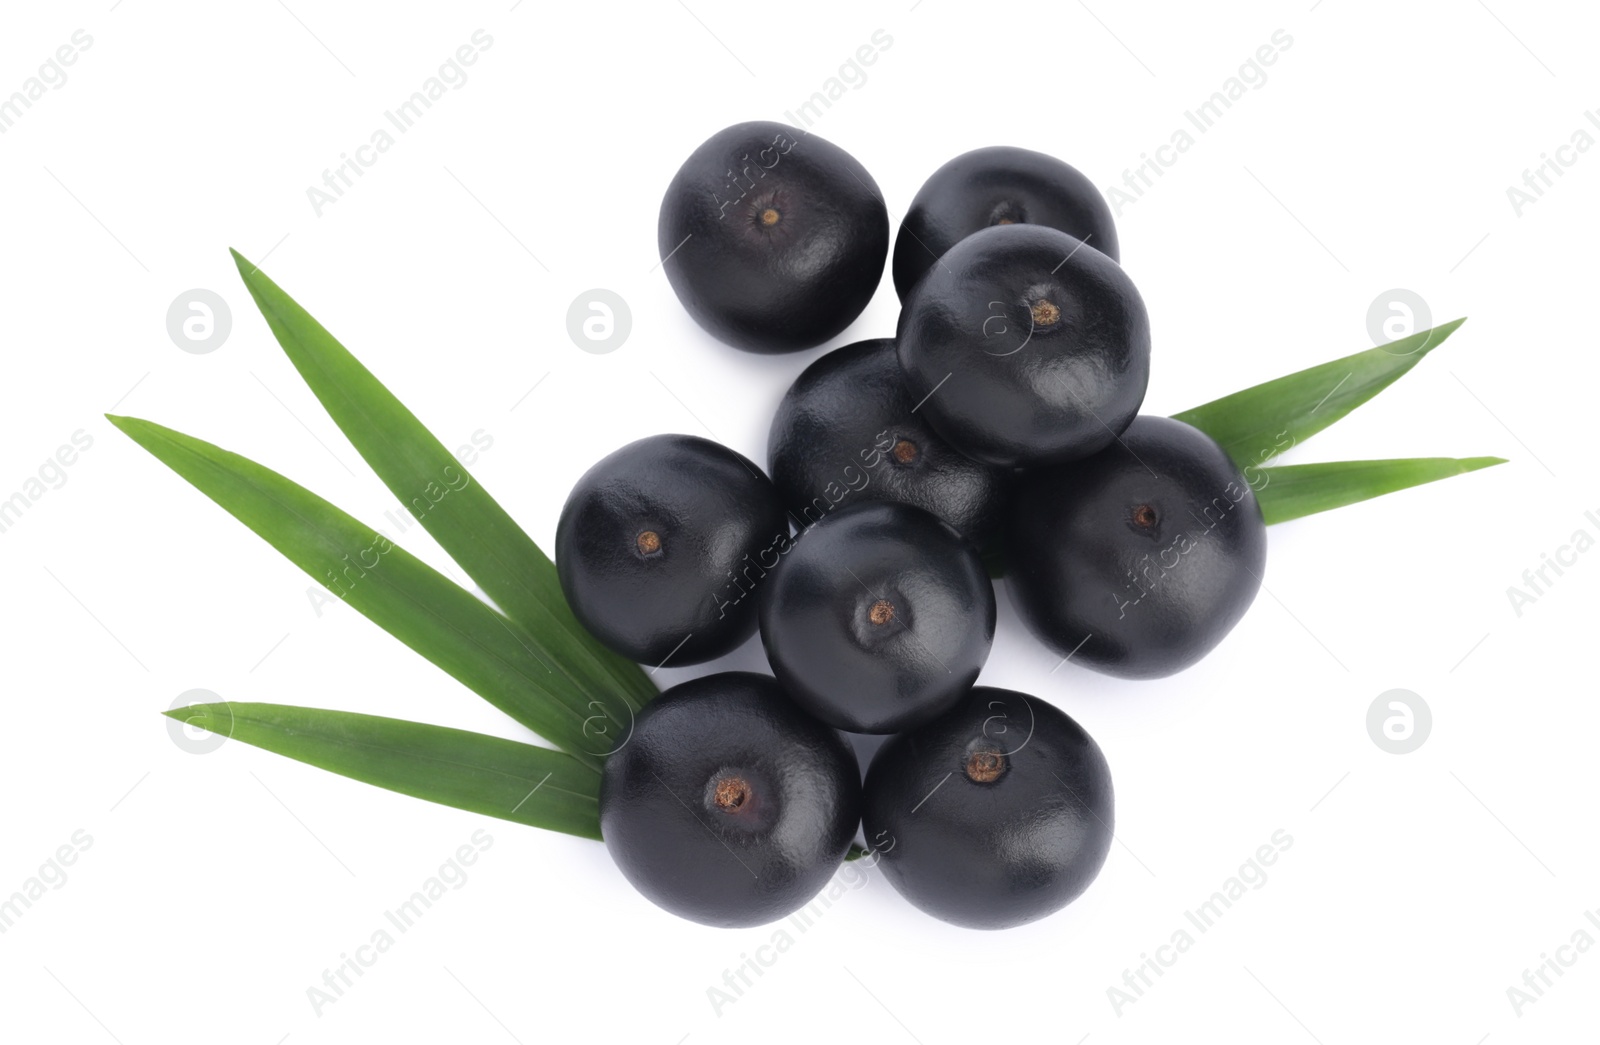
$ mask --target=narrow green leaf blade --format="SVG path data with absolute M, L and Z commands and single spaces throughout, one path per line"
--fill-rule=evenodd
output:
M 110 422 L 238 519 L 325 587 L 375 623 L 521 723 L 589 765 L 598 767 L 609 737 L 621 734 L 632 720 L 630 709 L 614 696 L 587 694 L 555 667 L 568 652 L 563 635 L 535 637 L 380 534 L 287 478 L 246 458 L 146 420 L 107 415 Z
M 599 840 L 598 775 L 563 752 L 467 731 L 377 716 L 264 703 L 222 702 L 189 706 L 167 712 L 169 717 L 352 779 L 439 804 L 532 826 Z
M 1256 467 L 1339 420 L 1401 377 L 1466 321 L 1464 317 L 1389 343 L 1259 384 L 1172 416 L 1207 433 L 1221 445 L 1240 468 Z
M 536 636 L 554 630 L 568 637 L 559 667 L 587 692 L 619 694 L 636 710 L 658 691 L 639 666 L 603 647 L 578 622 L 565 602 L 553 563 L 455 456 L 386 387 L 311 315 L 236 250 L 231 252 L 245 284 L 283 350 L 340 429 L 395 496 L 503 612 Z
M 1494 457 L 1461 458 L 1423 458 L 1336 462 L 1278 466 L 1259 469 L 1261 480 L 1256 492 L 1266 523 L 1270 525 L 1355 503 L 1404 489 L 1504 463 L 1505 459 Z

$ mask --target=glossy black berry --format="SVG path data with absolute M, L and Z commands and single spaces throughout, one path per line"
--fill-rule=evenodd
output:
M 681 917 L 712 926 L 743 927 L 775 922 L 803 906 L 823 887 L 840 864 L 859 822 L 859 769 L 850 748 L 838 733 L 809 717 L 786 698 L 775 681 L 764 675 L 730 672 L 702 677 L 676 686 L 651 702 L 637 717 L 630 737 L 605 763 L 600 792 L 600 822 L 605 845 L 623 874 L 648 900 Z
M 556 563 L 562 590 L 579 621 L 606 646 L 642 664 L 683 666 L 721 656 L 749 638 L 756 628 L 756 607 L 733 582 L 752 559 L 775 555 L 788 544 L 788 519 L 773 485 L 753 462 L 716 442 L 688 435 L 657 435 L 628 444 L 595 464 L 574 486 L 561 513 L 556 536 Z
M 1015 467 L 1044 465 L 1086 456 L 1109 444 L 1135 416 L 1143 400 L 1149 375 L 1150 329 L 1144 303 L 1130 278 L 1116 262 L 1056 229 L 1024 224 L 988 227 L 955 244 L 912 290 L 899 319 L 898 350 L 913 396 L 926 401 L 919 411 L 952 446 L 977 460 Z
M 828 724 L 857 733 L 891 733 L 928 720 L 953 705 L 974 682 L 987 657 L 993 639 L 996 611 L 992 585 L 976 552 L 949 525 L 922 510 L 900 503 L 878 502 L 844 508 L 804 532 L 759 592 L 761 638 L 775 675 L 799 705 Z
M 1019 613 L 1034 632 L 1063 655 L 1073 651 L 1073 662 L 1126 678 L 1152 678 L 1170 675 L 1194 664 L 1217 645 L 1241 619 L 1260 588 L 1266 559 L 1266 527 L 1251 485 L 1218 444 L 1196 428 L 1166 417 L 1140 416 L 1123 432 L 1120 441 L 1088 459 L 1024 475 L 1006 536 L 1013 560 L 1009 583 Z
M 979 463 L 952 449 L 925 421 L 910 393 L 891 338 L 851 344 L 823 355 L 804 370 L 786 393 L 774 417 L 768 443 L 769 471 L 798 527 L 817 523 L 838 507 L 868 501 L 892 501 L 910 504 L 939 516 L 975 544 L 981 544 L 997 527 L 1012 474 L 1008 469 Z
M 837 335 L 863 311 L 881 279 L 890 240 L 886 207 L 872 177 L 850 154 L 819 137 L 776 122 L 749 122 L 726 128 L 705 141 L 683 164 L 668 187 L 659 214 L 658 243 L 664 271 L 684 307 L 703 328 L 730 345 L 755 352 L 787 352 L 815 346 Z
M 1117 261 L 1120 252 L 1111 210 L 1094 184 L 1074 167 L 1045 154 L 1019 148 L 998 146 L 972 150 L 946 163 L 925 182 L 911 203 L 895 240 L 892 266 L 894 285 L 903 302 L 914 284 L 953 245 L 982 228 L 1007 224 L 1036 224 L 1061 230 Z
M 1109 768 L 1097 744 L 1074 720 L 1046 702 L 1014 691 L 977 687 L 941 718 L 889 740 L 873 759 L 863 790 L 864 834 L 888 882 L 915 906 L 944 921 L 970 928 L 1001 929 L 1029 922 L 1054 913 L 1080 895 L 1099 873 L 1113 840 L 1113 790 Z

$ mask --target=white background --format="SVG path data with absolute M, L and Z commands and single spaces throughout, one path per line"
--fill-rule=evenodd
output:
M 676 3 L 220 4 L 104 0 L 7 8 L 0 36 L 0 97 L 16 90 L 80 28 L 94 43 L 0 138 L 0 345 L 6 368 L 0 499 L 18 491 L 80 428 L 94 443 L 0 540 L 6 703 L 0 896 L 20 887 L 79 829 L 93 844 L 0 939 L 0 1033 L 12 1040 L 179 1042 L 547 1041 L 980 1041 L 1569 1042 L 1594 1033 L 1600 949 L 1586 952 L 1520 1015 L 1506 994 L 1600 909 L 1593 768 L 1599 742 L 1593 663 L 1600 552 L 1586 552 L 1518 615 L 1506 591 L 1600 515 L 1592 420 L 1599 372 L 1590 320 L 1600 157 L 1587 152 L 1519 216 L 1506 194 L 1600 107 L 1592 14 L 1584 5 L 1467 0 L 1005 5 Z M 246 296 L 224 248 L 237 246 L 318 316 L 447 442 L 492 438 L 474 472 L 547 549 L 565 491 L 593 459 L 656 431 L 710 434 L 759 461 L 778 395 L 820 351 L 757 358 L 712 342 L 683 314 L 657 266 L 656 211 L 670 173 L 704 136 L 741 119 L 784 119 L 881 28 L 893 42 L 812 127 L 873 171 L 896 221 L 927 173 L 969 147 L 1008 143 L 1055 153 L 1110 187 L 1281 29 L 1294 41 L 1255 87 L 1118 218 L 1125 266 L 1146 296 L 1156 339 L 1147 411 L 1165 413 L 1369 345 L 1368 306 L 1393 287 L 1421 294 L 1436 322 L 1470 314 L 1467 325 L 1399 384 L 1288 460 L 1495 454 L 1510 464 L 1273 529 L 1266 588 L 1242 626 L 1202 665 L 1164 682 L 1119 683 L 1058 662 L 1021 630 L 1006 601 L 985 679 L 1057 701 L 1098 737 L 1116 773 L 1118 844 L 1093 889 L 1060 915 L 1004 934 L 964 932 L 920 915 L 874 873 L 719 1013 L 706 994 L 773 933 L 703 929 L 657 911 L 630 890 L 599 845 L 454 811 L 362 786 L 233 742 L 202 756 L 175 742 L 159 714 L 184 693 L 369 711 L 525 738 L 516 726 L 343 605 L 312 608 L 306 577 L 103 421 L 106 410 L 152 418 L 262 460 L 374 524 L 399 509 L 300 383 Z M 320 218 L 305 194 L 479 28 L 494 41 L 469 74 Z M 320 1016 L 306 994 L 480 828 L 494 839 L 469 876 Z M 1294 840 L 1266 876 L 1134 1003 L 1116 1010 L 1107 994 L 1281 828 Z M 581 352 L 565 331 L 568 306 L 589 287 L 619 292 L 632 310 L 632 336 L 610 355 Z M 167 306 L 192 287 L 214 290 L 232 307 L 233 334 L 210 355 L 181 352 L 166 332 Z M 1367 734 L 1368 705 L 1394 687 L 1415 691 L 1432 708 L 1433 733 L 1414 754 L 1386 754 Z M 840 342 L 893 333 L 897 302 L 889 280 Z M 400 542 L 444 567 L 415 528 Z M 754 644 L 728 660 L 758 666 Z

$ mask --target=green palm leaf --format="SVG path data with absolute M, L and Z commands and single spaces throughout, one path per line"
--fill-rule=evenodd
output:
M 1217 441 L 1241 469 L 1257 466 L 1328 427 L 1396 381 L 1465 322 L 1464 317 L 1393 342 L 1268 381 L 1171 416 L 1199 428 Z
M 563 654 L 552 666 L 586 692 L 621 696 L 635 711 L 658 692 L 638 665 L 606 649 L 580 625 L 565 602 L 553 563 L 488 492 L 405 405 L 319 323 L 254 265 L 231 251 L 244 283 L 282 348 L 325 409 L 377 475 L 428 532 L 505 614 L 532 634 L 560 634 Z
M 497 707 L 593 768 L 632 722 L 631 707 L 617 695 L 585 691 L 559 666 L 573 657 L 571 640 L 552 630 L 533 635 L 366 525 L 285 477 L 246 458 L 149 421 L 107 415 L 117 427 L 354 608 Z
M 223 702 L 190 706 L 166 712 L 170 717 L 343 776 L 417 798 L 527 825 L 599 840 L 598 794 L 599 778 L 586 766 L 565 753 L 477 733 L 375 716 L 272 704 Z
M 1503 463 L 1505 459 L 1494 457 L 1476 457 L 1466 459 L 1426 458 L 1333 462 L 1270 467 L 1257 470 L 1257 497 L 1268 525 L 1279 523 L 1354 503 L 1400 490 Z

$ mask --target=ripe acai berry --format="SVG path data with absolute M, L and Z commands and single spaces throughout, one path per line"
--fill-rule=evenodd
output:
M 745 558 L 770 553 L 775 543 L 787 547 L 788 519 L 775 488 L 755 464 L 736 452 L 701 437 L 660 434 L 628 444 L 595 464 L 575 485 L 563 508 L 556 533 L 556 565 L 563 593 L 579 621 L 605 645 L 637 662 L 656 666 L 669 659 L 673 666 L 694 664 L 725 654 L 751 636 L 756 628 L 755 601 L 721 597 Z
M 815 135 L 779 123 L 751 122 L 728 127 L 709 138 L 686 160 L 669 185 L 659 212 L 658 243 L 665 273 L 684 307 L 703 328 L 734 347 L 767 354 L 814 347 L 839 333 L 863 311 L 881 279 L 890 237 L 886 208 L 872 176 L 848 153 Z
M 953 705 L 974 682 L 990 651 L 997 612 L 992 585 L 976 552 L 950 526 L 930 514 L 902 503 L 878 502 L 846 507 L 804 532 L 760 590 L 760 631 L 774 673 L 798 705 L 828 724 L 857 733 L 890 733 L 924 722 Z
M 906 213 L 893 247 L 892 274 L 897 292 L 903 303 L 917 280 L 954 244 L 980 229 L 1004 224 L 1037 224 L 1061 230 L 1115 260 L 1119 258 L 1118 239 L 1110 209 L 1093 182 L 1075 168 L 1046 154 L 1014 147 L 995 146 L 970 151 L 944 164 L 920 188 Z
M 705 676 L 676 686 L 649 703 L 636 720 L 630 737 L 605 763 L 600 792 L 600 823 L 605 845 L 625 877 L 651 902 L 686 919 L 718 927 L 752 927 L 781 919 L 811 901 L 838 867 L 859 824 L 859 768 L 842 736 L 803 713 L 785 697 L 775 680 L 763 675 L 730 672 Z
M 1266 525 L 1250 483 L 1216 441 L 1191 426 L 1169 418 L 1141 415 L 1123 433 L 1119 441 L 1090 458 L 1027 474 L 1020 483 L 1006 536 L 1012 564 L 1009 583 L 1018 612 L 1036 635 L 1074 662 L 1129 679 L 1169 676 L 1195 663 L 1216 646 L 1241 619 L 1259 590 L 1266 558 Z
M 769 472 L 797 525 L 815 524 L 840 505 L 869 501 L 894 501 L 909 504 L 939 516 L 970 541 L 981 545 L 997 526 L 1012 474 L 1008 469 L 979 463 L 954 450 L 928 426 L 910 393 L 891 338 L 851 344 L 823 355 L 802 372 L 780 402 L 768 437 Z
M 1012 691 L 978 686 L 944 716 L 885 742 L 870 766 L 862 794 L 865 837 L 890 884 L 916 907 L 944 921 L 969 928 L 998 929 L 1024 924 L 1053 913 L 1080 895 L 1098 874 L 1113 840 L 1113 790 L 1109 768 L 1097 744 L 1076 722 L 1047 702 Z
M 911 290 L 901 314 L 897 339 L 900 360 L 908 375 L 911 392 L 935 429 L 956 449 L 980 461 L 1015 467 L 1044 465 L 1086 456 L 1109 444 L 1136 415 L 1147 388 L 1150 358 L 1150 329 L 1145 306 L 1133 282 L 1116 262 L 1065 233 L 1039 225 L 1015 224 L 984 228 L 956 244 Z

